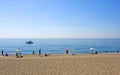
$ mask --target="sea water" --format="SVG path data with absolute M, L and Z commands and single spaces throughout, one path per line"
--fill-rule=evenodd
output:
M 94 51 L 94 52 L 97 51 L 100 53 L 104 53 L 105 51 L 106 50 L 111 53 L 116 52 L 116 50 L 120 50 L 120 39 L 0 39 L 0 51 L 3 50 L 4 50 L 4 53 L 8 52 L 6 53 L 10 54 L 14 54 L 16 53 L 16 49 L 18 49 L 19 48 L 22 54 L 32 54 L 32 51 L 35 51 L 35 54 L 38 54 L 38 50 L 41 49 L 41 53 L 43 54 L 47 53 L 48 54 L 65 54 L 65 50 L 67 49 L 71 52 L 69 53 L 80 54 L 87 54 L 91 52 L 89 49 L 92 48 L 96 49 Z M 26 41 L 30 41 L 29 40 L 33 42 L 33 44 L 26 44 Z

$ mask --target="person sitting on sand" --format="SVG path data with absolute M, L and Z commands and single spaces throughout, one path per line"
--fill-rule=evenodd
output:
M 95 53 L 96 54 L 98 54 L 97 50 Z
M 16 57 L 19 58 L 19 55 L 17 51 L 16 53 Z
M 47 52 L 46 54 L 45 52 L 45 56 L 48 56 Z
M 19 53 L 19 57 L 22 58 L 23 57 L 20 51 Z
M 6 56 L 8 56 L 7 51 L 5 55 Z

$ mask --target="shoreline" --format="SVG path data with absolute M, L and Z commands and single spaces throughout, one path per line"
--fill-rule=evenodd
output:
M 51 58 L 57 58 L 61 57 L 65 58 L 70 57 L 72 58 L 73 56 L 73 58 L 80 57 L 80 58 L 85 57 L 89 57 L 87 58 L 92 57 L 100 57 L 104 56 L 108 57 L 113 55 L 114 56 L 120 56 L 120 53 L 103 53 L 99 54 L 48 54 L 46 57 L 45 54 L 40 54 L 42 55 L 36 54 L 35 55 L 29 54 L 22 54 L 23 58 L 22 56 L 22 60 L 24 58 L 39 58 L 37 57 L 41 58 L 45 58 L 44 57 L 49 58 L 53 57 Z M 10 57 L 15 58 L 16 58 L 16 55 L 14 54 L 12 54 L 8 56 L 4 56 L 0 55 L 0 58 L 12 58 Z

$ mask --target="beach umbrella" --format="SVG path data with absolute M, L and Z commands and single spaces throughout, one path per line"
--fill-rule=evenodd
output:
M 19 47 L 16 51 L 16 52 L 20 52 L 20 51 Z
M 91 48 L 88 50 L 95 50 L 95 48 Z
M 93 48 L 88 49 L 92 51 L 92 53 L 93 55 L 93 51 L 96 49 L 94 48 Z

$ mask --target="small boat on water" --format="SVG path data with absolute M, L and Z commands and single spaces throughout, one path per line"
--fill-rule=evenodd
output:
M 31 41 L 26 41 L 26 44 L 33 44 L 33 42 Z

